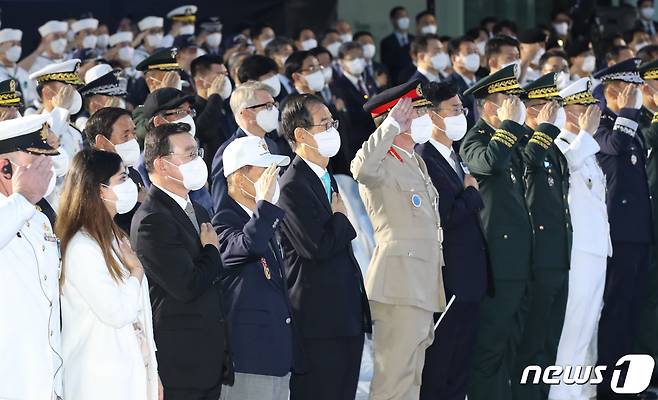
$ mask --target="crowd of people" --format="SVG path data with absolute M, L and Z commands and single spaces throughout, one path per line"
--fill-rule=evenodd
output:
M 43 40 L 32 54 L 22 55 L 22 30 L 4 27 L 0 34 L 0 398 L 34 400 L 67 399 L 184 400 L 354 400 L 365 345 L 372 343 L 373 370 L 369 399 L 478 400 L 600 400 L 625 398 L 611 390 L 612 371 L 624 354 L 639 353 L 658 357 L 658 191 L 658 162 L 652 146 L 658 146 L 658 24 L 653 21 L 653 0 L 639 0 L 635 27 L 604 37 L 589 37 L 589 30 L 578 29 L 575 12 L 555 11 L 549 24 L 518 31 L 515 22 L 491 17 L 459 37 L 440 36 L 433 12 L 418 12 L 413 35 L 408 9 L 395 6 L 388 15 L 394 32 L 379 41 L 368 31 L 353 32 L 350 22 L 341 19 L 322 33 L 303 26 L 287 38 L 266 24 L 242 24 L 238 32 L 224 33 L 219 17 L 197 20 L 197 6 L 179 6 L 164 17 L 149 16 L 110 27 L 92 17 L 46 22 L 37 29 Z M 555 365 L 567 367 L 558 383 L 549 385 L 540 379 L 544 368 Z M 600 385 L 586 383 L 596 365 L 605 367 Z

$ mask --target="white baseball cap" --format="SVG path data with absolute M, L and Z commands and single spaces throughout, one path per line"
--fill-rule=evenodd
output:
M 273 164 L 280 166 L 287 166 L 290 162 L 290 158 L 286 156 L 276 155 L 270 153 L 266 143 L 262 138 L 255 136 L 249 136 L 236 139 L 227 146 L 224 151 L 223 156 L 224 176 L 228 177 L 234 172 L 245 166 L 268 167 Z

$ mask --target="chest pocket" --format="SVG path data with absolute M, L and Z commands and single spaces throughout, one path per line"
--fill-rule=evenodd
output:
M 413 217 L 421 217 L 425 215 L 425 212 L 431 204 L 431 200 L 428 196 L 424 185 L 419 182 L 417 184 L 403 181 L 397 181 L 395 187 L 398 193 L 394 196 L 396 199 L 393 211 L 407 214 Z

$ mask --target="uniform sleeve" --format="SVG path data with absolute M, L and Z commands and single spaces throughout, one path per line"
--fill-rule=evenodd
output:
M 524 127 L 515 122 L 510 120 L 505 120 L 500 127 L 491 138 L 476 128 L 471 129 L 465 137 L 460 150 L 460 154 L 462 158 L 466 163 L 472 174 L 479 176 L 488 176 L 500 174 L 508 168 L 511 160 L 512 150 L 519 144 L 519 140 L 524 134 Z
M 4 248 L 16 235 L 23 225 L 35 214 L 36 210 L 34 206 L 19 193 L 15 193 L 4 199 L 0 205 L 0 221 L 2 221 L 2 229 L 0 229 L 0 249 Z
M 600 147 L 600 152 L 609 155 L 616 155 L 627 150 L 630 146 L 636 134 L 638 125 L 637 121 L 639 114 L 639 110 L 627 108 L 623 108 L 619 112 L 611 131 L 608 126 L 600 125 L 594 137 Z
M 139 280 L 134 277 L 129 277 L 122 282 L 118 283 L 111 277 L 99 246 L 91 239 L 86 238 L 72 242 L 66 253 L 65 278 L 80 295 L 89 306 L 93 313 L 104 323 L 118 329 L 135 321 L 141 311 L 141 305 L 139 300 L 141 289 Z M 64 291 L 63 296 L 72 295 Z
M 531 171 L 537 168 L 543 168 L 543 164 L 548 150 L 551 146 L 554 140 L 560 134 L 560 129 L 549 123 L 541 123 L 533 134 L 524 148 L 523 153 L 525 163 Z
M 559 138 L 555 142 L 561 152 L 562 152 L 566 159 L 571 173 L 576 173 L 582 168 L 587 158 L 596 154 L 599 150 L 599 145 L 592 135 L 582 130 L 571 143 Z
M 375 187 L 381 184 L 386 178 L 386 172 L 382 169 L 382 164 L 395 138 L 400 132 L 400 127 L 396 121 L 392 118 L 386 118 L 384 121 L 357 152 L 351 163 L 351 171 L 354 178 L 360 183 L 367 186 Z
M 655 113 L 651 122 L 651 124 L 648 129 L 644 130 L 643 131 L 644 136 L 649 146 L 655 150 L 658 146 L 658 113 Z

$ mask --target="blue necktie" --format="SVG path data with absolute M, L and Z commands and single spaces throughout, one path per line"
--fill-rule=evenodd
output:
M 330 176 L 328 172 L 325 172 L 323 176 L 322 174 L 321 180 L 323 184 L 326 193 L 329 201 L 331 204 L 331 180 Z

